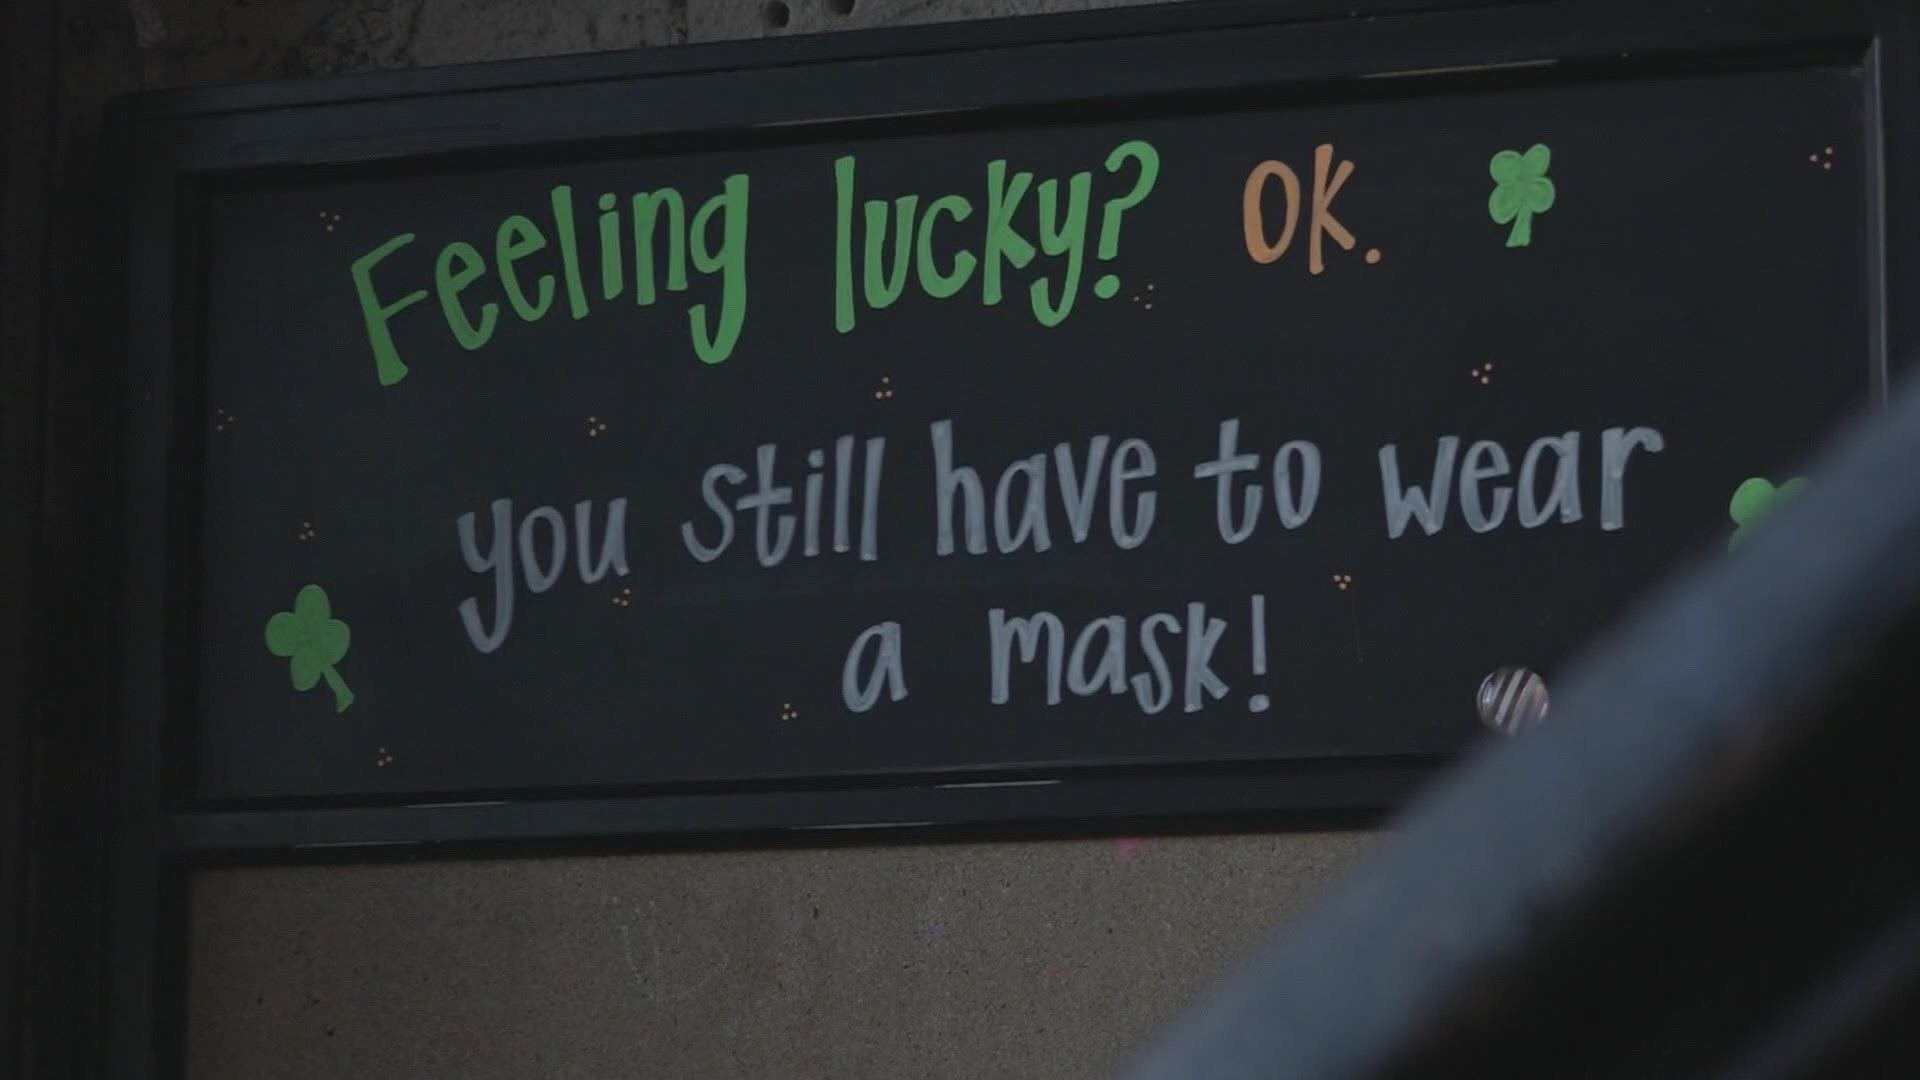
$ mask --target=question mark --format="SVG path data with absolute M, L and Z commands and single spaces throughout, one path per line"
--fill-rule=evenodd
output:
M 1108 173 L 1117 173 L 1125 162 L 1130 160 L 1138 163 L 1140 174 L 1132 190 L 1124 195 L 1107 201 L 1104 208 L 1097 250 L 1097 257 L 1104 261 L 1113 259 L 1117 255 L 1122 214 L 1140 203 L 1152 192 L 1159 169 L 1159 155 L 1150 144 L 1142 140 L 1132 140 L 1114 148 L 1104 163 Z M 1119 290 L 1119 278 L 1112 274 L 1105 274 L 1095 283 L 1094 292 L 1100 299 L 1111 299 Z

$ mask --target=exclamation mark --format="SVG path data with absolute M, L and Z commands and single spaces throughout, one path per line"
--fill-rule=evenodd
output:
M 1267 672 L 1267 660 L 1264 595 L 1255 593 L 1251 598 L 1252 657 L 1252 674 L 1256 677 L 1264 677 Z M 1248 702 L 1250 712 L 1257 714 L 1268 711 L 1271 703 L 1267 694 L 1254 694 Z

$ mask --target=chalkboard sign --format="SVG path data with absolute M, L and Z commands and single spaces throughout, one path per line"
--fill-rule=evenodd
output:
M 169 788 L 179 805 L 218 810 L 666 798 L 1030 786 L 1101 780 L 1158 795 L 1078 804 L 1060 817 L 1197 810 L 1174 779 L 1259 776 L 1241 808 L 1370 804 L 1495 728 L 1549 717 L 1552 677 L 1585 641 L 1685 561 L 1727 550 L 1797 491 L 1796 464 L 1877 390 L 1872 155 L 1860 64 L 1815 52 L 1777 63 L 1674 63 L 1610 72 L 1539 67 L 1346 83 L 1242 79 L 1234 93 L 1198 93 L 1224 35 L 1180 47 L 1194 85 L 849 118 L 802 91 L 781 123 L 650 126 L 648 98 L 596 116 L 591 139 L 536 89 L 443 95 L 425 135 L 379 119 L 378 100 L 317 106 L 318 150 L 262 122 L 265 150 L 230 132 L 229 153 L 255 161 L 202 173 L 185 201 L 194 231 L 176 323 L 186 375 L 172 423 L 186 477 L 169 516 L 185 539 L 167 603 L 178 608 Z M 456 122 L 474 111 L 553 118 L 549 140 Z M 1019 50 L 995 56 L 1003 75 L 1043 61 Z

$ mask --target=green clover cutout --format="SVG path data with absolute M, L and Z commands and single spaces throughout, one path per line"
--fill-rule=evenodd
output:
M 1489 213 L 1496 224 L 1513 226 L 1506 243 L 1508 248 L 1525 247 L 1531 244 L 1533 215 L 1546 212 L 1553 207 L 1556 197 L 1555 184 L 1546 176 L 1551 162 L 1551 150 L 1544 144 L 1535 144 L 1523 154 L 1510 150 L 1503 150 L 1494 155 L 1489 166 L 1489 173 L 1497 185 L 1488 200 Z
M 1729 513 L 1737 527 L 1728 542 L 1729 551 L 1738 547 L 1755 527 L 1806 488 L 1807 482 L 1804 477 L 1795 477 L 1778 486 L 1763 478 L 1754 477 L 1744 481 L 1736 490 L 1730 502 Z
M 289 658 L 292 684 L 297 691 L 307 692 L 323 679 L 334 694 L 337 714 L 342 713 L 355 701 L 354 695 L 334 668 L 347 654 L 350 644 L 350 629 L 345 622 L 332 618 L 327 594 L 321 586 L 309 584 L 298 592 L 292 612 L 275 613 L 265 625 L 266 646 L 274 656 Z

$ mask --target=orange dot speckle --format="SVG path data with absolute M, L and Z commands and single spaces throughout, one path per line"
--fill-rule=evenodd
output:
M 1368 249 L 1365 255 L 1365 261 L 1370 265 L 1376 265 L 1381 261 L 1382 253 L 1378 248 Z

